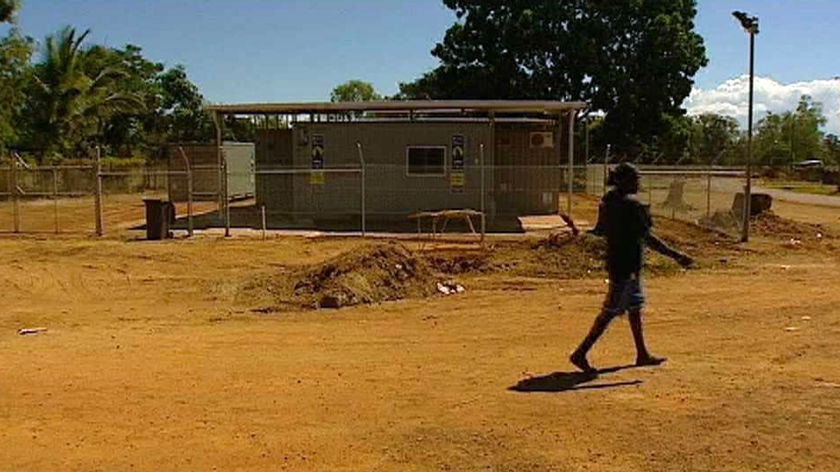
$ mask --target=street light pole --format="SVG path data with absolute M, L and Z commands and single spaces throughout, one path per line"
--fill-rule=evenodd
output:
M 742 242 L 748 242 L 750 230 L 751 198 L 752 156 L 753 103 L 754 87 L 754 50 L 755 36 L 759 31 L 759 25 L 758 18 L 736 10 L 733 15 L 749 35 L 750 40 L 749 77 L 748 123 L 747 150 L 746 175 L 746 182 L 744 196 L 742 230 Z

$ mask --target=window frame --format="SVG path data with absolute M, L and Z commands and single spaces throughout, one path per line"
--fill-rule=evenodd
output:
M 441 145 L 406 145 L 405 156 L 405 173 L 406 177 L 419 177 L 423 178 L 428 177 L 434 178 L 435 177 L 446 177 L 447 173 L 448 147 Z M 438 149 L 443 151 L 443 160 L 440 173 L 417 173 L 411 172 L 410 159 L 410 151 L 413 149 Z

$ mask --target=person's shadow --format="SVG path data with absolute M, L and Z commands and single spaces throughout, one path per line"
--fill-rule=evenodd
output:
M 556 372 L 542 376 L 527 378 L 508 388 L 509 391 L 524 392 L 561 392 L 573 390 L 600 389 L 642 384 L 642 380 L 600 383 L 589 385 L 584 385 L 597 379 L 603 374 L 608 374 L 635 367 L 637 366 L 632 364 L 601 369 L 593 372 Z

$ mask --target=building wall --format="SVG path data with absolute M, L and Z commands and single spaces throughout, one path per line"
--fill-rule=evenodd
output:
M 294 167 L 312 167 L 312 136 L 323 135 L 325 168 L 359 167 L 359 159 L 356 142 L 361 142 L 366 164 L 366 213 L 403 218 L 411 212 L 459 208 L 481 209 L 481 196 L 480 145 L 485 144 L 485 158 L 489 166 L 492 162 L 492 133 L 489 123 L 371 122 L 353 122 L 349 123 L 307 123 L 298 125 L 294 142 Z M 361 180 L 358 174 L 335 174 L 326 172 L 323 183 L 314 185 L 305 179 L 295 179 L 295 211 L 305 213 L 312 212 L 323 216 L 360 213 Z M 445 146 L 445 174 L 440 176 L 407 176 L 407 146 Z M 464 180 L 462 188 L 452 188 L 452 139 L 454 135 L 465 136 Z M 493 188 L 493 174 L 487 171 L 484 184 L 488 190 Z M 487 198 L 484 206 L 489 215 L 494 212 L 492 200 Z
M 291 168 L 293 163 L 293 131 L 289 129 L 259 129 L 256 136 L 256 163 L 257 169 L 265 171 L 274 169 Z M 291 213 L 293 209 L 293 176 L 277 174 L 257 174 L 255 178 L 256 194 L 256 206 L 264 206 L 273 211 Z
M 556 213 L 558 209 L 559 193 L 563 191 L 568 158 L 564 146 L 567 142 L 556 125 L 536 123 L 501 123 L 496 126 L 495 143 L 496 166 L 495 175 L 497 185 L 496 202 L 499 211 L 506 214 L 522 215 L 527 214 Z M 534 133 L 551 133 L 551 146 L 540 146 L 531 142 Z
M 356 142 L 361 143 L 366 163 L 366 214 L 404 220 L 408 214 L 419 211 L 465 208 L 481 209 L 481 187 L 480 148 L 483 143 L 485 163 L 489 168 L 484 172 L 485 208 L 490 220 L 497 216 L 511 217 L 530 214 L 546 214 L 558 211 L 558 197 L 564 192 L 567 162 L 565 129 L 548 122 L 497 123 L 493 130 L 488 121 L 464 122 L 394 122 L 359 121 L 355 122 L 333 122 L 297 123 L 292 130 L 266 130 L 260 134 L 257 144 L 257 164 L 259 170 L 278 168 L 313 169 L 313 145 L 320 140 L 323 145 L 323 175 L 298 174 L 293 176 L 257 175 L 257 202 L 266 206 L 269 212 L 324 218 L 339 218 L 357 215 L 361 212 L 361 181 L 359 173 L 331 173 L 331 169 L 359 169 L 359 158 Z M 407 146 L 445 146 L 445 175 L 433 176 L 413 176 L 407 174 Z M 452 149 L 454 135 L 463 135 L 465 155 L 462 187 L 453 186 Z M 545 147 L 532 145 L 531 140 L 533 132 L 552 132 L 552 144 Z

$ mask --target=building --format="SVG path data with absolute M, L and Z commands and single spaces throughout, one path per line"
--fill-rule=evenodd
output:
M 485 212 L 489 229 L 506 227 L 519 216 L 558 212 L 561 195 L 571 191 L 573 164 L 571 131 L 576 112 L 586 106 L 578 102 L 516 101 L 389 101 L 381 102 L 286 104 L 220 105 L 209 107 L 221 124 L 225 115 L 264 117 L 258 122 L 271 123 L 270 116 L 282 117 L 283 125 L 256 129 L 256 205 L 265 208 L 271 220 L 311 220 L 315 223 L 345 220 L 357 221 L 363 213 L 369 225 L 406 222 L 408 214 L 447 209 L 471 209 Z
M 192 181 L 192 200 L 214 201 L 227 196 L 228 200 L 237 200 L 255 196 L 255 143 L 247 143 L 226 141 L 222 143 L 222 164 L 220 167 L 217 152 L 217 146 L 213 144 L 172 144 L 168 150 L 168 168 L 171 174 L 168 180 L 168 194 L 171 201 L 188 201 L 188 185 L 186 171 L 188 162 Z M 227 174 L 227 180 L 223 177 Z

